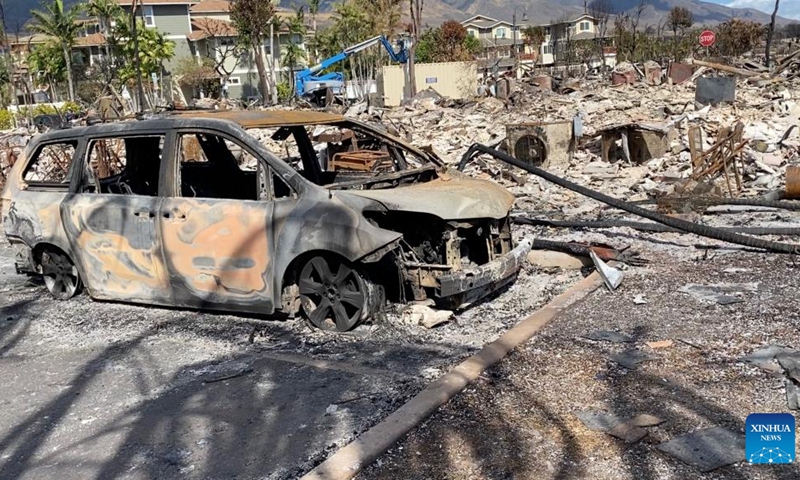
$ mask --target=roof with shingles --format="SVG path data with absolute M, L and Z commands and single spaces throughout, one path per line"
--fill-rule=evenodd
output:
M 190 13 L 226 13 L 230 11 L 232 2 L 228 0 L 202 0 L 190 8 Z
M 230 22 L 218 19 L 210 18 L 193 18 L 191 21 L 192 32 L 186 36 L 189 41 L 196 41 L 211 37 L 232 37 L 238 35 L 238 31 L 234 25 Z
M 92 46 L 100 46 L 106 44 L 106 40 L 105 36 L 101 33 L 96 33 L 85 36 L 76 38 L 74 45 L 79 47 Z

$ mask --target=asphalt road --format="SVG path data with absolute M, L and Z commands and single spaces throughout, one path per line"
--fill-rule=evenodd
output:
M 432 330 L 402 325 L 395 316 L 344 335 L 313 331 L 301 321 L 268 319 L 91 301 L 85 293 L 64 303 L 51 299 L 40 282 L 15 274 L 9 246 L 0 246 L 0 394 L 0 476 L 5 479 L 168 478 L 296 478 L 387 415 L 449 367 L 501 333 L 576 279 L 563 275 L 555 280 L 536 272 L 523 273 L 518 283 L 488 302 L 458 315 L 451 324 Z

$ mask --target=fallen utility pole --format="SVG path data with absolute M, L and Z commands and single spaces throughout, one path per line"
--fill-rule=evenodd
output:
M 718 70 L 746 77 L 752 77 L 760 75 L 760 73 L 751 71 L 716 63 L 693 59 L 691 62 L 693 64 Z
M 768 241 L 728 232 L 657 213 L 590 189 L 577 184 L 522 161 L 503 152 L 493 149 L 481 144 L 475 143 L 464 154 L 458 168 L 461 172 L 469 162 L 479 154 L 484 153 L 517 167 L 557 185 L 611 206 L 674 228 L 701 236 L 744 246 L 781 253 L 800 254 L 800 245 Z

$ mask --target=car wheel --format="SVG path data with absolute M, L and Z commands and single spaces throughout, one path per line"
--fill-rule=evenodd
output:
M 42 255 L 41 265 L 42 273 L 46 287 L 52 296 L 59 300 L 66 300 L 71 298 L 79 292 L 82 284 L 77 269 L 66 254 L 51 250 L 46 250 Z
M 343 261 L 316 255 L 306 263 L 300 272 L 298 284 L 301 304 L 304 314 L 315 327 L 325 330 L 347 331 L 355 327 L 369 313 L 370 303 L 367 283 L 359 272 Z

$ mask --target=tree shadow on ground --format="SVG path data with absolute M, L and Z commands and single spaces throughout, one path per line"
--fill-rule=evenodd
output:
M 369 356 L 370 337 L 361 338 L 346 362 L 313 362 L 328 355 L 298 354 L 287 360 L 273 352 L 294 354 L 293 345 L 303 341 L 282 322 L 251 322 L 241 318 L 232 323 L 267 330 L 273 338 L 294 338 L 286 350 L 241 349 L 236 353 L 181 364 L 178 370 L 164 377 L 150 349 L 153 343 L 196 321 L 183 316 L 158 322 L 136 337 L 115 343 L 81 358 L 77 369 L 59 383 L 66 386 L 53 395 L 45 391 L 46 401 L 20 417 L 6 418 L 9 427 L 0 432 L 0 470 L 6 480 L 65 471 L 86 478 L 113 478 L 138 472 L 152 478 L 174 478 L 190 474 L 210 478 L 262 478 L 271 474 L 278 478 L 297 478 L 350 438 L 394 410 L 425 383 L 418 380 L 418 369 L 432 359 L 448 358 L 442 350 L 459 351 L 460 346 L 413 344 L 393 345 L 380 339 L 372 349 L 384 352 L 380 357 Z M 11 333 L 0 329 L 0 350 L 9 351 L 26 335 L 35 315 L 28 313 L 25 321 Z M 97 400 L 96 408 L 108 408 L 108 412 L 89 428 L 81 428 L 74 418 L 85 414 L 86 402 Z M 227 332 L 212 322 L 195 330 L 202 339 L 231 341 Z M 316 339 L 326 352 L 333 353 L 326 335 Z M 25 313 L 28 303 L 22 301 L 14 307 L 17 316 Z M 108 373 L 111 367 L 122 364 L 131 367 L 119 373 Z M 119 396 L 105 407 L 103 395 Z M 335 412 L 325 412 L 330 405 L 338 405 Z M 350 351 L 345 343 L 338 353 Z M 364 366 L 349 369 L 350 362 Z M 130 406 L 126 398 L 138 398 Z M 400 357 L 410 358 L 404 365 Z M 68 442 L 55 440 L 72 437 Z
M 11 304 L 0 307 L 0 358 L 4 356 L 23 340 L 28 333 L 30 328 L 32 319 L 25 316 L 33 299 L 32 297 L 27 299 L 17 301 Z

